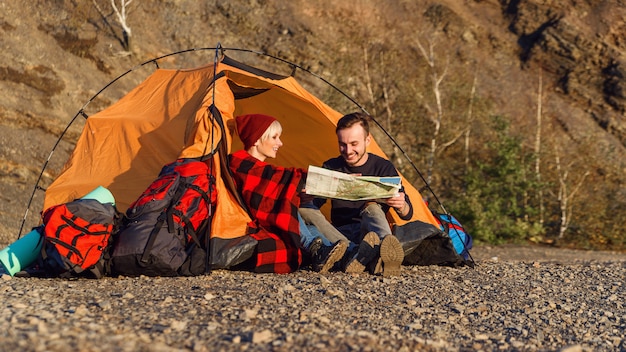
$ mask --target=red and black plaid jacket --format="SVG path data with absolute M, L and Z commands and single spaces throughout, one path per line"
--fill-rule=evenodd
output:
M 255 271 L 260 272 L 288 273 L 298 270 L 302 260 L 302 254 L 300 250 L 300 238 L 298 216 L 298 210 L 300 199 L 298 195 L 304 184 L 306 171 L 302 169 L 280 167 L 263 162 L 249 155 L 244 149 L 229 155 L 230 168 L 239 191 L 255 223 L 251 227 L 257 226 L 258 231 L 250 235 L 258 241 Z

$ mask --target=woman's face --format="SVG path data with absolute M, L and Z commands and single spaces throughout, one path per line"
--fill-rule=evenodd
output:
M 255 145 L 252 149 L 251 155 L 260 160 L 263 161 L 267 158 L 276 158 L 278 150 L 283 144 L 280 137 L 282 131 L 276 131 L 268 136 L 265 140 L 259 139 Z

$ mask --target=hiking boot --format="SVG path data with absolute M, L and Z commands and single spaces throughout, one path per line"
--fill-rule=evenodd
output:
M 312 256 L 312 267 L 314 271 L 321 273 L 327 273 L 344 255 L 348 247 L 348 242 L 344 241 L 339 241 L 334 244 L 330 246 L 327 246 L 322 244 L 319 246 L 315 246 L 311 252 Z
M 382 259 L 379 255 L 375 260 L 373 260 L 368 264 L 366 268 L 369 273 L 373 275 L 379 275 L 383 273 Z
M 395 236 L 391 235 L 387 235 L 382 241 L 380 247 L 380 256 L 382 260 L 382 272 L 383 276 L 396 276 L 400 275 L 401 269 L 401 265 L 403 261 L 404 257 L 404 251 L 400 242 Z
M 377 234 L 373 232 L 369 232 L 364 237 L 361 243 L 359 244 L 358 249 L 351 258 L 349 258 L 344 270 L 347 273 L 363 273 L 367 265 L 378 257 L 380 240 Z
M 315 238 L 307 248 L 306 249 L 305 247 L 303 252 L 307 254 L 308 255 L 303 256 L 303 261 L 302 265 L 304 266 L 308 266 L 312 267 L 313 263 L 313 253 L 317 252 L 322 246 L 323 242 L 321 238 Z

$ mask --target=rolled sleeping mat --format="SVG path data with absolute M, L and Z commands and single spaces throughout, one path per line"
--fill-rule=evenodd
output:
M 82 197 L 80 198 L 83 199 L 93 199 L 98 201 L 103 204 L 109 203 L 113 205 L 115 205 L 115 201 L 114 197 L 110 191 L 106 188 L 102 186 L 98 186 L 98 187 Z
M 0 251 L 0 261 L 6 273 L 13 276 L 18 272 L 35 262 L 40 253 L 43 242 L 43 238 L 41 233 L 42 227 L 38 227 Z

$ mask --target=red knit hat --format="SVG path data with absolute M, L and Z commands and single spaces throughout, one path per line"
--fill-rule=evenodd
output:
M 276 119 L 270 116 L 261 114 L 250 114 L 248 115 L 243 115 L 236 117 L 236 125 L 238 134 L 246 150 L 253 146 L 256 141 L 260 139 L 267 129 Z

